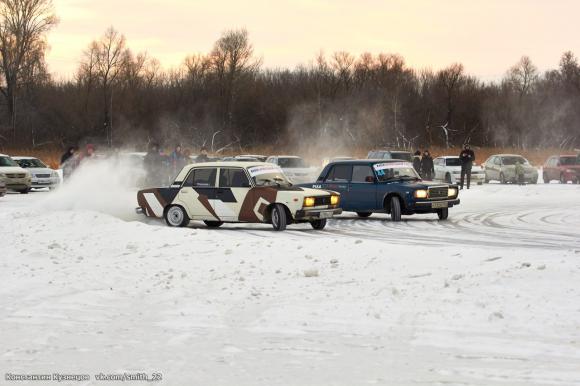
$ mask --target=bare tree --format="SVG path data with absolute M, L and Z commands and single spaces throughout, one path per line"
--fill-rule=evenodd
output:
M 522 98 L 529 93 L 534 84 L 538 78 L 537 69 L 528 56 L 524 56 L 508 71 L 508 78 L 512 85 L 518 92 L 520 98 Z
M 13 138 L 14 141 L 16 137 L 16 96 L 23 74 L 29 73 L 30 69 L 38 66 L 43 59 L 46 46 L 45 38 L 47 32 L 57 24 L 57 19 L 54 13 L 51 0 L 0 0 L 0 53 L 1 57 L 0 66 L 4 84 L 0 87 L 0 91 L 6 99 Z

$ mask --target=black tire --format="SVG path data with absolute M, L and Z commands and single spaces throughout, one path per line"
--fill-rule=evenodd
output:
M 390 212 L 391 220 L 395 222 L 397 222 L 401 221 L 401 204 L 399 198 L 395 196 L 392 196 L 390 200 Z
M 356 212 L 358 216 L 362 218 L 366 218 L 370 216 L 371 216 L 372 213 L 370 212 Z
M 285 208 L 282 204 L 274 204 L 271 213 L 271 222 L 274 230 L 279 231 L 285 231 L 287 224 L 287 216 Z
M 437 213 L 439 220 L 447 220 L 448 216 L 448 208 L 442 208 L 437 210 Z
M 502 172 L 499 177 L 501 185 L 502 184 L 507 184 L 507 181 L 504 174 L 502 173 L 504 172 Z
M 548 184 L 550 181 L 545 173 L 543 173 L 543 182 L 546 184 Z
M 183 227 L 189 224 L 190 220 L 185 210 L 180 206 L 176 205 L 172 205 L 164 211 L 164 217 L 166 222 L 168 226 L 173 227 Z
M 31 189 L 26 189 L 24 190 L 20 190 L 19 193 L 22 194 L 28 194 L 30 190 Z
M 325 219 L 321 219 L 317 220 L 311 221 L 311 224 L 312 228 L 316 230 L 320 230 L 324 229 L 327 223 L 327 220 Z
M 451 177 L 450 173 L 446 173 L 445 178 L 445 182 L 449 184 L 451 184 Z
M 223 225 L 224 223 L 220 221 L 210 221 L 204 220 L 205 225 L 211 228 L 217 228 Z

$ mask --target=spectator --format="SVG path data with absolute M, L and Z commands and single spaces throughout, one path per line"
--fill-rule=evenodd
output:
M 421 173 L 421 154 L 420 150 L 418 150 L 414 153 L 413 160 L 413 167 L 420 175 Z
M 459 158 L 461 162 L 461 172 L 460 185 L 460 189 L 463 189 L 465 177 L 467 174 L 467 189 L 471 188 L 470 187 L 471 172 L 473 164 L 475 160 L 475 156 L 474 152 L 470 148 L 470 144 L 464 144 L 464 148 L 460 154 Z
M 432 180 L 434 173 L 434 163 L 429 151 L 425 150 L 421 159 L 421 175 L 423 179 L 428 180 Z
M 204 146 L 202 146 L 200 150 L 200 153 L 196 159 L 196 163 L 208 162 L 209 161 L 209 157 L 207 155 L 207 148 Z

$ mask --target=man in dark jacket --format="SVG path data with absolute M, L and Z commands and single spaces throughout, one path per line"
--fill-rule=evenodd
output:
M 432 180 L 434 175 L 434 164 L 433 159 L 428 150 L 425 150 L 422 157 L 421 162 L 421 175 L 423 179 L 428 180 Z
M 471 149 L 469 144 L 465 144 L 463 149 L 460 154 L 459 157 L 461 164 L 461 170 L 460 189 L 463 189 L 465 177 L 467 174 L 467 189 L 471 188 L 470 187 L 471 170 L 472 170 L 473 163 L 475 160 L 475 154 Z
M 196 163 L 201 163 L 210 161 L 207 155 L 207 148 L 204 146 L 202 146 L 201 150 L 200 148 L 200 153 L 197 157 L 196 159 Z
M 414 153 L 413 160 L 413 167 L 420 175 L 421 173 L 421 154 L 420 150 L 418 150 Z

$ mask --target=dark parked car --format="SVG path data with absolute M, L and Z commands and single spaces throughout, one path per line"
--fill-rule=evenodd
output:
M 412 161 L 412 157 L 411 153 L 407 151 L 395 150 L 372 150 L 367 154 L 367 159 L 394 159 L 403 160 L 411 162 Z
M 569 181 L 576 183 L 580 183 L 580 158 L 575 155 L 560 155 L 556 156 L 552 156 L 548 158 L 543 167 L 543 177 L 544 183 L 548 183 L 552 180 L 558 180 L 562 183 L 566 183 Z
M 401 221 L 401 215 L 409 215 L 419 213 L 437 213 L 439 219 L 444 220 L 448 218 L 448 209 L 460 203 L 458 196 L 458 187 L 452 184 L 428 183 L 422 181 L 410 162 L 398 160 L 351 160 L 331 162 L 324 168 L 316 182 L 302 185 L 306 187 L 327 189 L 341 193 L 341 208 L 345 211 L 355 212 L 361 217 L 367 217 L 374 213 L 388 213 L 393 221 Z

